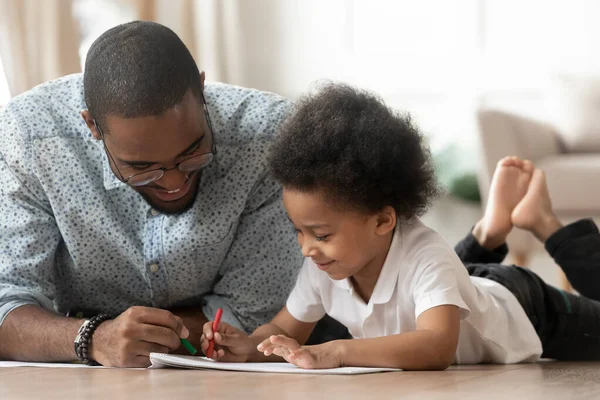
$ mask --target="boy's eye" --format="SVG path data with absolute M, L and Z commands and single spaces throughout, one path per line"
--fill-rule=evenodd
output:
M 324 241 L 331 235 L 327 234 L 329 235 L 315 236 L 316 240 L 316 241 L 321 242 L 319 241 Z

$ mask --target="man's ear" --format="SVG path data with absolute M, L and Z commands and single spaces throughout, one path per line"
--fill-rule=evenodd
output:
M 384 235 L 391 231 L 395 228 L 397 221 L 397 217 L 394 208 L 390 206 L 386 206 L 378 213 L 377 218 L 376 233 L 380 235 Z
M 97 140 L 101 140 L 101 136 L 97 129 L 93 118 L 88 110 L 81 110 L 81 115 L 85 122 L 93 137 Z

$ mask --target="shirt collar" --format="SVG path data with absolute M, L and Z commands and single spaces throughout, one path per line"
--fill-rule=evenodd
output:
M 349 279 L 349 278 L 339 280 L 335 280 L 330 277 L 328 277 L 333 283 L 335 286 L 341 289 L 345 290 L 349 292 L 353 292 L 353 286 Z
M 106 190 L 110 190 L 126 186 L 127 184 L 118 179 L 114 173 L 113 173 L 109 163 L 108 156 L 104 148 L 104 146 L 101 140 L 91 139 L 94 143 L 101 151 L 102 157 L 103 179 L 103 183 Z
M 383 266 L 371 297 L 371 303 L 382 304 L 387 303 L 391 298 L 396 288 L 402 261 L 402 240 L 400 231 L 396 230 L 395 232 Z
M 388 302 L 394 293 L 399 276 L 399 265 L 402 256 L 401 235 L 399 231 L 395 231 L 392 241 L 372 295 L 369 303 L 383 304 Z M 353 286 L 350 279 L 336 280 L 332 280 L 335 286 L 346 291 L 353 292 Z

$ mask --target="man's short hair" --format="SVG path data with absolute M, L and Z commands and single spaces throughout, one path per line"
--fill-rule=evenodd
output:
M 135 21 L 114 27 L 101 35 L 92 45 L 87 55 L 84 76 L 84 90 L 87 107 L 93 118 L 102 123 L 108 114 L 126 118 L 149 116 L 160 114 L 179 103 L 187 91 L 191 89 L 199 100 L 201 96 L 201 83 L 199 70 L 190 52 L 181 40 L 171 29 L 156 23 L 144 21 Z

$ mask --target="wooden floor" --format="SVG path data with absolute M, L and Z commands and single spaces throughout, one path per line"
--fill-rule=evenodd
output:
M 454 366 L 443 372 L 403 372 L 353 376 L 333 376 L 262 374 L 213 371 L 167 370 L 71 369 L 43 368 L 0 368 L 0 399 L 64 399 L 79 398 L 88 400 L 95 399 L 157 399 L 164 400 L 187 399 L 302 399 L 400 399 L 456 400 L 532 399 L 555 400 L 574 399 L 600 399 L 600 363 L 569 363 L 543 362 L 536 364 L 527 364 L 504 366 Z

